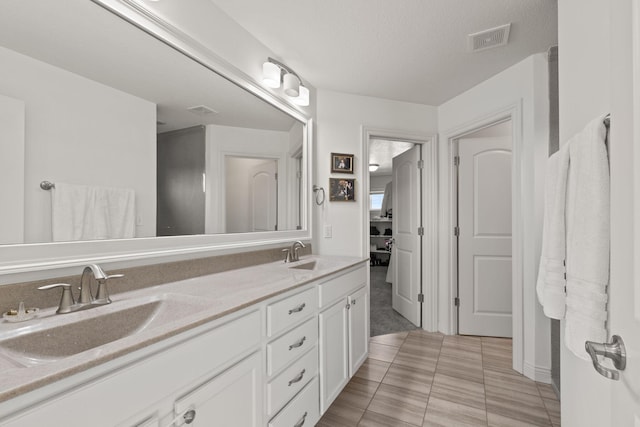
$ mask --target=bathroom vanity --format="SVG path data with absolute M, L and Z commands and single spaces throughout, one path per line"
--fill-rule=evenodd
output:
M 0 324 L 0 366 L 4 374 L 0 387 L 0 425 L 130 426 L 215 425 L 242 426 L 313 426 L 366 358 L 368 350 L 368 286 L 365 259 L 307 256 L 295 263 L 268 263 L 185 280 L 112 296 L 114 302 L 108 306 L 57 316 L 53 309 L 43 310 L 39 318 L 20 324 Z M 121 337 L 74 353 L 85 337 L 108 335 L 107 329 L 123 321 L 137 325 Z M 55 330 L 77 335 L 80 339 L 62 343 L 62 349 L 50 348 L 46 340 Z M 34 339 L 27 350 L 18 352 L 19 338 L 31 334 Z M 85 332 L 82 325 L 96 328 Z

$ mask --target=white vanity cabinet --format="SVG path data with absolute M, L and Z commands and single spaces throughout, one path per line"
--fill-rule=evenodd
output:
M 123 364 L 117 367 L 106 364 L 97 370 L 105 373 L 95 373 L 85 383 L 64 391 L 30 409 L 6 420 L 0 420 L 0 425 L 15 427 L 53 425 L 53 420 L 63 421 L 64 427 L 81 426 L 168 426 L 177 417 L 180 421 L 173 425 L 184 425 L 184 413 L 195 409 L 195 418 L 192 426 L 228 425 L 261 426 L 263 397 L 261 351 L 261 311 L 255 310 L 222 324 L 195 328 L 185 334 L 168 339 L 152 353 L 134 360 L 132 354 L 123 357 Z
M 367 269 L 363 261 L 339 272 L 314 280 L 216 319 L 61 379 L 0 404 L 0 426 L 12 427 L 58 425 L 73 426 L 145 427 L 216 426 L 268 427 L 313 426 L 364 361 L 368 352 L 368 302 Z
M 321 413 L 324 413 L 365 360 L 368 353 L 369 322 L 368 307 L 368 288 L 366 284 L 366 271 L 363 266 L 342 275 L 319 284 L 320 306 L 319 320 L 320 332 L 320 399 Z

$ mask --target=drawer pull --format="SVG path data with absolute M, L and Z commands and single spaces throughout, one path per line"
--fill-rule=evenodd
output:
M 305 336 L 301 338 L 301 339 L 294 343 L 289 346 L 289 350 L 291 350 L 295 348 L 297 348 L 303 345 L 306 339 L 306 336 Z
M 300 312 L 305 308 L 306 304 L 307 303 L 301 303 L 301 304 L 288 311 L 289 316 L 290 315 L 294 313 Z
M 305 412 L 303 416 L 301 418 L 294 426 L 295 427 L 302 427 L 304 424 L 306 420 L 306 418 L 308 414 L 308 412 Z
M 298 375 L 288 382 L 288 386 L 290 386 L 293 384 L 297 383 L 302 380 L 306 371 L 306 369 L 303 369 Z

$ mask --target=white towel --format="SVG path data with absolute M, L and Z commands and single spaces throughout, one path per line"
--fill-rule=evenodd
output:
M 569 146 L 565 145 L 548 159 L 545 189 L 545 205 L 542 244 L 542 252 L 536 288 L 539 302 L 543 305 L 545 316 L 556 319 L 563 319 L 565 312 L 565 269 L 566 247 L 565 212 L 567 179 L 569 167 Z
M 609 277 L 610 237 L 610 190 L 608 157 L 605 143 L 606 129 L 603 123 L 604 117 L 599 117 L 591 122 L 569 142 L 570 158 L 570 166 L 568 180 L 566 214 L 567 231 L 566 272 L 567 276 L 566 301 L 565 345 L 577 356 L 586 360 L 590 359 L 584 348 L 586 340 L 604 342 L 607 334 L 605 324 L 607 317 L 607 288 Z
M 52 227 L 53 241 L 93 240 L 100 239 L 127 238 L 135 237 L 135 192 L 131 189 L 124 189 L 67 184 L 58 182 L 53 190 L 52 199 Z

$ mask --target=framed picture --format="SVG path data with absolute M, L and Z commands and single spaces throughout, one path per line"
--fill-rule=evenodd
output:
M 329 201 L 355 201 L 355 179 L 335 178 L 329 178 Z
M 331 173 L 344 173 L 353 174 L 353 165 L 354 155 L 350 154 L 331 153 Z

